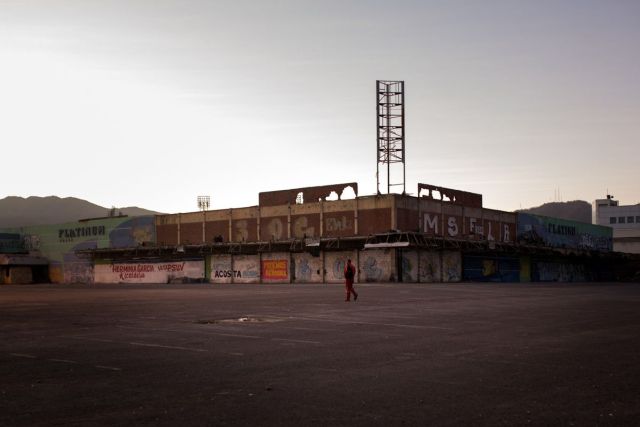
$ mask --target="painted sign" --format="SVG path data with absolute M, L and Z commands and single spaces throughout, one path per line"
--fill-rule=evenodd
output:
M 262 278 L 266 280 L 286 280 L 288 277 L 288 260 L 284 259 L 274 259 L 270 260 L 263 260 L 261 269 L 262 273 Z
M 228 254 L 211 255 L 210 267 L 211 265 L 211 272 L 210 283 L 232 283 L 232 279 L 236 277 L 241 277 L 241 272 L 238 270 L 232 269 L 232 256 Z
M 97 264 L 94 269 L 95 283 L 167 283 L 198 282 L 204 280 L 204 265 L 203 261 L 181 261 L 179 262 L 151 263 L 128 263 L 106 264 Z
M 94 281 L 92 264 L 89 259 L 77 257 L 75 251 L 89 249 L 135 247 L 147 242 L 152 242 L 156 240 L 154 216 L 140 216 L 138 217 L 114 217 L 82 221 L 53 225 L 43 225 L 22 227 L 15 230 L 25 237 L 24 241 L 26 248 L 36 254 L 47 258 L 50 262 L 49 279 L 52 283 L 90 283 Z
M 441 267 L 441 256 L 440 252 L 420 251 L 419 254 L 419 264 L 418 281 L 424 283 L 439 282 L 442 280 Z
M 548 246 L 553 247 L 604 251 L 607 252 L 612 250 L 613 238 L 613 230 L 609 227 L 556 218 L 523 213 L 517 213 L 517 227 L 518 241 L 523 244 Z
M 233 269 L 239 273 L 231 279 L 233 283 L 260 283 L 260 274 L 261 272 L 259 255 L 233 255 Z
M 212 283 L 258 283 L 260 280 L 260 272 L 258 268 L 260 258 L 256 255 L 241 255 L 217 254 L 210 257 L 210 274 L 209 281 Z
M 78 238 L 82 238 L 102 236 L 106 235 L 106 227 L 103 225 L 99 225 L 97 226 L 80 226 L 72 228 L 62 228 L 58 229 L 58 238 L 60 242 L 65 243 L 70 243 Z

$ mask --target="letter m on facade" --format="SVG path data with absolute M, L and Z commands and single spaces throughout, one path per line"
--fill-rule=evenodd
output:
M 428 233 L 439 234 L 438 227 L 438 215 L 433 215 L 433 217 L 432 218 L 431 214 L 425 213 L 424 216 L 423 227 L 423 231 L 424 233 Z

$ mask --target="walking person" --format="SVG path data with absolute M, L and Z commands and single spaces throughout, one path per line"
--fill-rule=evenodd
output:
M 354 290 L 353 286 L 355 275 L 356 269 L 354 265 L 352 264 L 350 259 L 348 259 L 344 269 L 345 284 L 346 290 L 346 297 L 345 302 L 351 301 L 350 300 L 351 293 L 353 293 L 354 301 L 356 301 L 358 297 L 358 293 Z

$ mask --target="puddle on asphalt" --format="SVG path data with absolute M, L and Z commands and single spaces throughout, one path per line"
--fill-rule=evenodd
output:
M 262 317 L 246 316 L 242 316 L 242 317 L 226 319 L 199 319 L 194 322 L 200 324 L 229 324 L 252 323 L 273 323 L 282 321 L 285 319 L 274 317 Z

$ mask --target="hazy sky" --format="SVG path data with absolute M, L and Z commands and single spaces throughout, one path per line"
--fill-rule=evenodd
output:
M 418 181 L 482 193 L 486 207 L 510 210 L 556 200 L 603 198 L 607 190 L 624 204 L 640 203 L 640 0 L 423 1 L 213 0 L 0 0 L 0 136 L 2 159 L 0 196 L 75 196 L 106 206 L 139 206 L 165 212 L 195 211 L 197 195 L 211 195 L 213 208 L 239 207 L 258 204 L 258 192 L 353 181 L 359 182 L 361 196 L 376 193 L 375 79 L 406 81 L 407 191 L 415 194 Z

